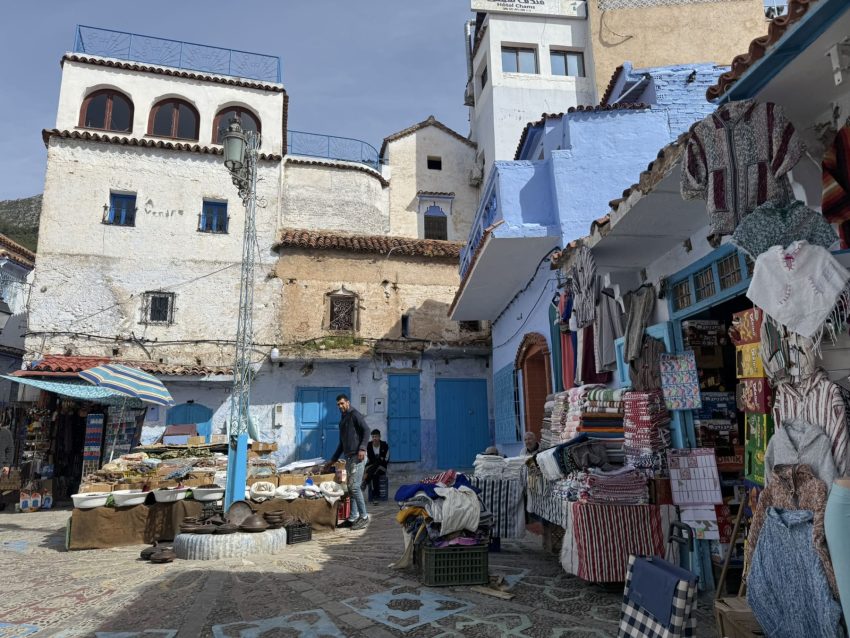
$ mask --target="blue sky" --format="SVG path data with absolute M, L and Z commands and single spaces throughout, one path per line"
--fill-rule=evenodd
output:
M 73 46 L 76 23 L 280 56 L 283 62 L 283 80 L 290 97 L 289 128 L 357 138 L 378 147 L 383 137 L 432 115 L 465 135 L 468 131 L 467 109 L 462 105 L 466 71 L 463 44 L 463 22 L 472 17 L 467 0 L 244 0 L 235 3 L 218 0 L 33 0 L 10 3 L 0 24 L 0 92 L 0 200 L 39 194 L 43 189 L 45 154 L 40 131 L 54 126 L 60 79 L 60 57 Z

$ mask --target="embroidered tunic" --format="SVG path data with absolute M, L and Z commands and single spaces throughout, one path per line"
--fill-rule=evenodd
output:
M 760 205 L 769 201 L 781 204 L 790 202 L 794 196 L 786 173 L 799 161 L 804 149 L 793 126 L 778 105 L 747 100 L 723 105 L 714 113 L 693 126 L 686 146 L 682 169 L 681 192 L 684 199 L 705 199 L 713 232 L 717 235 L 730 235 L 742 219 Z

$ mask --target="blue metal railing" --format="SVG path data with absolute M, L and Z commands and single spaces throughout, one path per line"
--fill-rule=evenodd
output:
M 497 169 L 493 168 L 485 186 L 484 195 L 480 201 L 466 244 L 461 251 L 459 270 L 462 279 L 472 264 L 472 259 L 487 229 L 494 224 L 499 216 L 499 204 L 496 191 L 497 177 Z
M 380 170 L 381 161 L 377 150 L 368 143 L 357 139 L 287 130 L 287 153 L 291 154 L 354 162 L 364 164 L 376 170 Z
M 73 52 L 128 60 L 157 65 L 277 83 L 282 82 L 280 57 L 160 38 L 82 25 L 77 25 Z

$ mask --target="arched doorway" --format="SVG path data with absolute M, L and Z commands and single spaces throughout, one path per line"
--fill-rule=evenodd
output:
M 528 333 L 524 338 L 518 350 L 516 360 L 516 368 L 522 372 L 522 393 L 524 404 L 525 430 L 534 432 L 539 439 L 544 412 L 546 398 L 551 392 L 551 361 L 549 348 L 546 338 L 538 333 Z

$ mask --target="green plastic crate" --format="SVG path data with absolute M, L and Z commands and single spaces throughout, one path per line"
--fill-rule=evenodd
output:
M 422 584 L 428 586 L 445 586 L 484 585 L 489 583 L 488 544 L 467 546 L 452 546 L 441 548 L 421 545 L 418 552 L 419 577 Z

